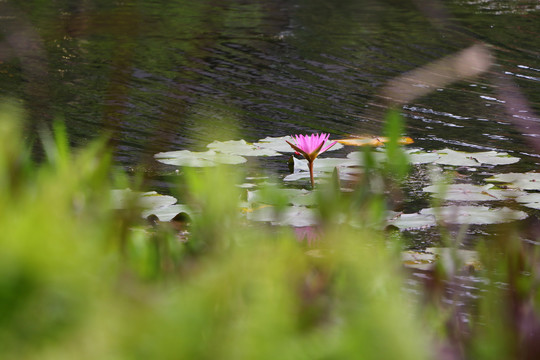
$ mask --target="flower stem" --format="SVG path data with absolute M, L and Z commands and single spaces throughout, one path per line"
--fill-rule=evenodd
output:
M 314 188 L 314 183 L 313 166 L 313 161 L 308 161 L 308 166 L 310 174 L 310 178 L 312 187 L 313 190 Z

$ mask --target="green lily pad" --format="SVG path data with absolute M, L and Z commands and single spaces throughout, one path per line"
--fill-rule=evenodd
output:
M 253 144 L 249 144 L 244 140 L 230 140 L 228 141 L 215 141 L 207 145 L 209 149 L 220 152 L 225 154 L 229 154 L 243 156 L 276 156 L 282 154 L 272 149 L 258 146 Z
M 168 195 L 161 195 L 154 191 L 148 192 L 135 192 L 130 189 L 116 189 L 111 191 L 111 195 L 114 209 L 123 209 L 131 205 L 131 206 L 135 205 L 141 208 L 150 209 L 154 209 L 171 205 L 176 203 L 177 199 Z
M 439 155 L 439 159 L 435 160 L 433 163 L 445 165 L 458 166 L 468 166 L 472 167 L 484 165 L 502 165 L 511 164 L 519 161 L 519 158 L 510 156 L 507 152 L 502 152 L 489 151 L 483 152 L 468 152 L 456 151 L 448 149 L 433 151 Z
M 338 174 L 340 180 L 345 181 L 353 181 L 358 180 L 358 175 L 362 173 L 361 169 L 345 168 L 339 168 Z M 307 171 L 299 171 L 285 176 L 283 180 L 289 182 L 301 180 L 310 178 L 310 173 Z M 314 177 L 316 184 L 322 179 L 326 180 L 332 176 L 332 172 L 314 172 Z
M 520 196 L 515 199 L 518 203 L 520 203 L 524 206 L 534 209 L 539 209 L 540 211 L 540 193 L 536 192 L 530 193 L 525 192 Z
M 219 164 L 239 164 L 244 163 L 247 161 L 244 157 L 237 155 L 220 153 L 212 150 L 204 152 L 192 152 L 188 150 L 179 150 L 181 151 L 162 152 L 154 155 L 157 161 L 170 165 L 193 167 L 208 167 L 215 166 Z
M 317 158 L 313 163 L 313 167 L 315 172 L 331 172 L 337 167 L 342 168 L 353 167 L 359 164 L 355 161 L 347 158 Z M 303 159 L 298 159 L 293 156 L 294 166 L 294 171 L 309 171 L 308 164 L 307 160 Z M 352 169 L 351 172 L 355 172 Z M 345 169 L 342 170 L 346 171 Z
M 424 164 L 433 163 L 439 159 L 440 155 L 435 152 L 426 152 L 415 149 L 409 149 L 405 151 L 408 154 L 409 160 L 412 164 Z
M 253 144 L 255 146 L 260 148 L 269 149 L 282 153 L 291 153 L 296 151 L 288 145 L 286 141 L 288 141 L 294 144 L 294 139 L 290 136 L 284 136 L 282 137 L 268 137 L 264 138 Z M 332 151 L 340 149 L 344 147 L 341 143 L 337 143 L 326 151 Z
M 157 216 L 160 221 L 169 221 L 173 218 L 180 213 L 185 213 L 192 217 L 193 213 L 187 205 L 177 204 L 176 205 L 172 205 L 153 209 L 147 210 L 142 213 L 143 218 L 145 218 L 152 214 Z
M 316 204 L 316 199 L 313 192 L 303 189 L 279 189 L 280 193 L 284 195 L 288 198 L 288 203 L 298 206 L 311 206 Z M 273 205 L 278 205 L 272 201 L 272 199 L 262 199 L 261 192 L 259 189 L 254 191 L 248 191 L 247 199 L 249 203 L 263 203 Z
M 441 186 L 435 185 L 431 185 L 423 188 L 423 191 L 431 193 L 434 197 L 452 201 L 491 201 L 504 200 L 512 198 L 515 198 L 524 194 L 523 192 L 516 190 L 496 189 L 492 184 L 481 186 L 482 185 L 464 184 L 452 184 L 441 188 Z M 444 192 L 440 193 L 442 189 Z
M 416 213 L 405 214 L 404 212 L 400 214 L 395 214 L 391 215 L 387 222 L 388 225 L 392 225 L 397 227 L 401 230 L 416 230 L 431 227 L 437 224 L 434 216 L 432 215 Z
M 411 250 L 407 251 L 403 251 L 401 254 L 402 264 L 406 267 L 419 270 L 430 270 L 434 267 L 436 262 L 438 259 L 437 255 L 430 252 L 420 251 L 414 251 Z
M 523 190 L 540 190 L 540 173 L 532 172 L 525 173 L 508 173 L 498 174 L 484 180 L 490 182 L 502 183 L 506 184 L 511 187 Z
M 353 165 L 359 166 L 363 166 L 364 164 L 364 160 L 365 156 L 364 152 L 360 151 L 353 151 L 347 155 L 347 158 L 355 162 L 355 164 Z M 386 155 L 384 151 L 385 150 L 375 150 L 371 152 L 371 154 L 377 163 L 384 162 L 386 159 Z
M 480 225 L 504 223 L 524 219 L 528 216 L 525 212 L 511 209 L 507 207 L 497 208 L 490 208 L 486 206 L 463 206 L 453 205 L 444 207 L 421 209 L 420 214 L 426 215 L 432 215 L 442 222 L 454 224 L 471 224 Z
M 442 262 L 443 266 L 454 268 L 457 259 L 461 266 L 471 266 L 476 269 L 481 268 L 478 252 L 472 250 L 444 248 L 433 248 L 427 248 L 423 251 L 406 251 L 402 252 L 402 258 L 403 264 L 407 267 L 422 270 L 431 270 L 437 262 Z
M 270 222 L 274 225 L 301 227 L 314 225 L 318 223 L 316 213 L 313 209 L 308 208 L 301 206 L 289 206 L 279 213 L 276 208 L 272 206 L 263 206 L 250 211 L 246 212 L 246 217 L 248 220 L 255 221 Z

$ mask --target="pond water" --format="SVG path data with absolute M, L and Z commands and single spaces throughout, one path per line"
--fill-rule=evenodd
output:
M 253 142 L 261 138 L 325 131 L 335 138 L 364 134 L 380 135 L 387 106 L 383 94 L 384 85 L 396 77 L 481 42 L 488 44 L 493 56 L 494 66 L 474 79 L 461 80 L 409 101 L 400 108 L 406 122 L 406 134 L 415 140 L 414 146 L 427 150 L 449 148 L 468 151 L 497 150 L 521 158 L 519 164 L 504 170 L 534 170 L 539 160 L 520 129 L 514 125 L 505 110 L 506 100 L 499 97 L 497 82 L 501 74 L 515 84 L 531 109 L 540 114 L 540 6 L 537 1 L 445 1 L 350 0 L 170 1 L 83 1 L 65 0 L 60 2 L 0 1 L 0 95 L 23 99 L 30 116 L 29 134 L 54 118 L 65 119 L 73 144 L 79 145 L 102 134 L 110 134 L 117 163 L 124 167 L 160 168 L 153 157 L 155 153 L 181 149 L 204 150 L 205 145 L 215 140 L 243 139 Z M 283 172 L 287 167 L 285 158 L 267 162 L 264 167 Z M 425 184 L 420 176 L 408 186 L 418 193 Z M 168 185 L 158 179 L 153 184 L 159 191 Z
M 537 1 L 447 1 L 443 3 L 417 1 L 336 0 L 184 1 L 64 1 L 57 2 L 0 2 L 0 95 L 24 99 L 34 125 L 57 117 L 65 119 L 73 142 L 80 144 L 103 133 L 109 133 L 114 141 L 116 160 L 125 167 L 147 164 L 156 152 L 183 149 L 197 150 L 213 140 L 243 139 L 254 141 L 264 137 L 324 131 L 338 137 L 354 134 L 379 134 L 385 109 L 381 96 L 381 88 L 394 77 L 482 41 L 492 45 L 496 65 L 489 71 L 470 81 L 461 81 L 412 101 L 403 107 L 407 134 L 415 139 L 416 146 L 427 149 L 453 148 L 466 150 L 493 149 L 507 151 L 533 164 L 538 160 L 518 130 L 511 124 L 493 84 L 498 74 L 505 73 L 516 83 L 532 108 L 540 114 L 540 6 Z

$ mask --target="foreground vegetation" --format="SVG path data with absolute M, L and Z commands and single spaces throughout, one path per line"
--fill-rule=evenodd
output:
M 344 198 L 334 186 L 317 188 L 321 220 L 317 242 L 308 246 L 290 228 L 248 224 L 239 215 L 240 190 L 235 185 L 234 169 L 220 167 L 185 173 L 179 184 L 183 199 L 199 215 L 192 217 L 187 241 L 167 226 L 147 227 L 136 205 L 114 210 L 110 189 L 135 186 L 111 168 L 111 159 L 101 141 L 77 150 L 70 150 L 63 130 L 58 126 L 53 136 L 42 135 L 46 161 L 34 165 L 21 135 L 22 114 L 16 107 L 5 105 L 0 110 L 0 212 L 1 243 L 0 262 L 0 340 L 2 359 L 351 359 L 455 359 L 534 358 L 538 353 L 538 263 L 536 245 L 524 245 L 514 228 L 501 228 L 501 238 L 479 245 L 481 265 L 465 268 L 455 259 L 424 273 L 419 292 L 406 291 L 405 281 L 410 275 L 402 266 L 400 237 L 389 237 L 378 224 L 387 199 L 369 192 L 369 175 L 352 195 Z M 477 278 L 478 299 L 466 305 L 458 299 L 464 279 Z M 344 227 L 335 214 L 345 211 L 362 220 L 363 228 Z M 398 162 L 381 171 L 383 176 L 403 177 L 404 166 Z M 390 145 L 389 152 L 399 160 L 399 149 Z M 273 196 L 270 188 L 264 196 Z

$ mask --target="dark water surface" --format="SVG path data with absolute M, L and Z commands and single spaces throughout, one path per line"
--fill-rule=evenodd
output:
M 379 134 L 385 107 L 380 95 L 385 82 L 403 73 L 468 47 L 479 40 L 492 45 L 496 64 L 490 71 L 470 81 L 460 81 L 403 106 L 408 135 L 414 138 L 417 146 L 428 149 L 452 148 L 465 150 L 492 149 L 507 151 L 533 165 L 537 160 L 521 134 L 510 122 L 493 84 L 497 75 L 506 74 L 516 83 L 534 111 L 540 114 L 540 6 L 538 1 L 435 1 L 297 0 L 234 1 L 230 0 L 125 1 L 71 0 L 46 2 L 28 0 L 0 2 L 0 95 L 24 99 L 34 125 L 58 117 L 65 119 L 74 144 L 80 144 L 105 132 L 111 134 L 119 164 L 126 167 L 149 162 L 155 152 L 182 149 L 200 150 L 211 140 L 245 139 L 251 141 L 270 136 L 326 131 L 337 137 L 353 134 Z

